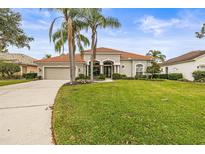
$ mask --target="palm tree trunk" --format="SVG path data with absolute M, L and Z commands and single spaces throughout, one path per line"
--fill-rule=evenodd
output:
M 93 73 L 94 60 L 95 58 L 94 57 L 95 43 L 95 32 L 96 31 L 92 30 L 92 38 L 91 51 L 91 56 L 90 67 L 90 71 L 91 75 L 90 76 L 92 82 L 94 80 Z
M 72 27 L 72 19 L 70 18 L 68 18 L 67 23 L 68 38 L 68 46 L 69 52 L 70 66 L 70 79 L 72 84 L 75 80 L 75 76 L 74 72 L 75 74 L 74 70 L 75 72 L 74 68 L 74 64 L 73 49 L 73 38 L 72 40 L 73 35 L 72 32 L 73 34 Z

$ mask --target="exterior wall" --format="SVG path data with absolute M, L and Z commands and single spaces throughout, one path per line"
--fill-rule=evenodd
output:
M 114 65 L 119 65 L 120 63 L 120 55 L 118 54 L 97 54 L 96 56 L 96 60 L 100 62 L 100 65 L 103 65 L 103 62 L 109 60 L 114 62 Z M 90 60 L 91 55 L 89 54 L 85 54 L 84 57 L 84 59 L 87 63 L 88 64 Z
M 173 65 L 167 66 L 162 67 L 163 70 L 162 73 L 166 73 L 165 70 L 166 67 L 168 67 L 168 74 L 171 73 L 182 73 L 184 78 L 192 81 L 193 80 L 192 73 L 192 72 L 198 68 L 195 66 L 195 62 L 188 62 L 186 63 L 177 64 Z
M 198 66 L 203 65 L 205 65 L 205 55 L 202 56 L 197 58 L 194 61 L 182 63 L 180 64 L 171 65 L 167 66 L 163 66 L 162 69 L 163 69 L 162 73 L 166 73 L 165 70 L 166 67 L 168 67 L 168 73 L 182 73 L 184 78 L 187 79 L 191 81 L 195 80 L 194 79 L 192 75 L 193 72 L 197 70 L 201 70 L 198 67 Z
M 44 77 L 44 68 L 47 67 L 69 67 L 69 64 L 67 63 L 38 63 L 38 67 L 37 71 L 38 69 L 37 73 L 38 71 L 38 76 L 42 76 L 43 79 Z M 82 63 L 76 63 L 76 77 L 80 74 L 85 74 L 85 65 Z
M 37 66 L 27 66 L 27 73 L 37 73 Z
M 146 68 L 151 65 L 150 61 L 144 61 L 132 60 L 128 60 L 126 61 L 121 61 L 120 64 L 120 74 L 124 74 L 129 77 L 134 77 L 136 74 L 136 65 L 138 64 L 142 64 L 143 66 L 143 74 L 147 74 L 144 72 L 146 72 Z M 124 65 L 124 69 L 123 67 Z

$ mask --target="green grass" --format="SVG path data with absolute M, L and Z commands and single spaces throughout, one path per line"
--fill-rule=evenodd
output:
M 132 81 L 118 81 L 111 83 L 104 83 L 70 86 L 64 86 L 59 90 L 54 108 L 53 122 L 54 134 L 58 145 L 59 144 L 205 144 L 205 85 L 201 84 L 169 81 L 146 81 L 134 80 Z
M 32 80 L 20 79 L 22 80 L 18 79 L 20 80 L 16 79 L 18 80 L 0 80 L 0 86 L 2 86 L 14 84 L 22 83 L 31 81 Z

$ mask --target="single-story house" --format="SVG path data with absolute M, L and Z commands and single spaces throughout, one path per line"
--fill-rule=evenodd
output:
M 94 67 L 94 75 L 97 76 L 100 74 L 104 74 L 107 78 L 111 78 L 113 73 L 117 73 L 124 74 L 129 77 L 133 77 L 137 74 L 145 74 L 146 68 L 151 65 L 152 57 L 129 52 L 122 51 L 114 49 L 101 47 L 102 48 L 97 48 L 96 53 L 96 59 Z M 66 54 L 60 56 L 48 58 L 35 61 L 36 64 L 37 62 L 38 68 L 38 75 L 42 76 L 43 79 L 69 80 L 70 76 L 69 65 L 69 56 Z M 80 54 L 76 54 L 75 58 L 76 64 L 76 77 L 80 74 L 84 74 L 88 76 L 90 73 L 90 64 L 91 50 L 84 50 L 82 55 Z
M 19 65 L 21 70 L 18 74 L 21 75 L 28 73 L 37 73 L 37 64 L 33 62 L 37 59 L 35 59 L 29 56 L 23 54 L 15 53 L 0 53 L 0 61 L 4 61 L 14 63 Z
M 166 74 L 173 73 L 182 73 L 184 78 L 189 80 L 193 81 L 194 79 L 192 75 L 193 72 L 197 70 L 201 70 L 205 71 L 205 51 L 198 50 L 200 51 L 192 51 L 177 57 L 170 59 L 166 61 L 161 64 L 160 64 L 162 68 L 162 73 Z

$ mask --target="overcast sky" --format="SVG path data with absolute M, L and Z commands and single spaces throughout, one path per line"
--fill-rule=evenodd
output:
M 115 29 L 103 29 L 99 30 L 98 35 L 98 47 L 108 47 L 132 52 L 142 54 L 146 54 L 149 50 L 154 49 L 159 50 L 166 55 L 168 59 L 193 50 L 205 50 L 205 39 L 197 39 L 195 36 L 195 32 L 200 30 L 202 24 L 205 23 L 205 9 L 103 9 L 103 14 L 106 16 L 110 16 L 118 18 L 122 25 L 121 28 Z M 19 49 L 11 47 L 9 48 L 10 52 L 14 52 L 23 53 L 31 56 L 35 58 L 41 58 L 45 56 L 45 54 L 51 54 L 54 56 L 59 54 L 55 54 L 53 43 L 49 41 L 48 32 L 51 23 L 54 18 L 58 16 L 58 14 L 54 12 L 49 12 L 48 10 L 32 9 L 14 9 L 22 14 L 22 27 L 28 35 L 34 37 L 35 41 L 31 42 L 31 49 L 27 50 L 26 48 Z M 86 35 L 90 38 L 90 32 L 82 32 Z M 58 22 L 55 26 L 56 30 L 59 26 Z

